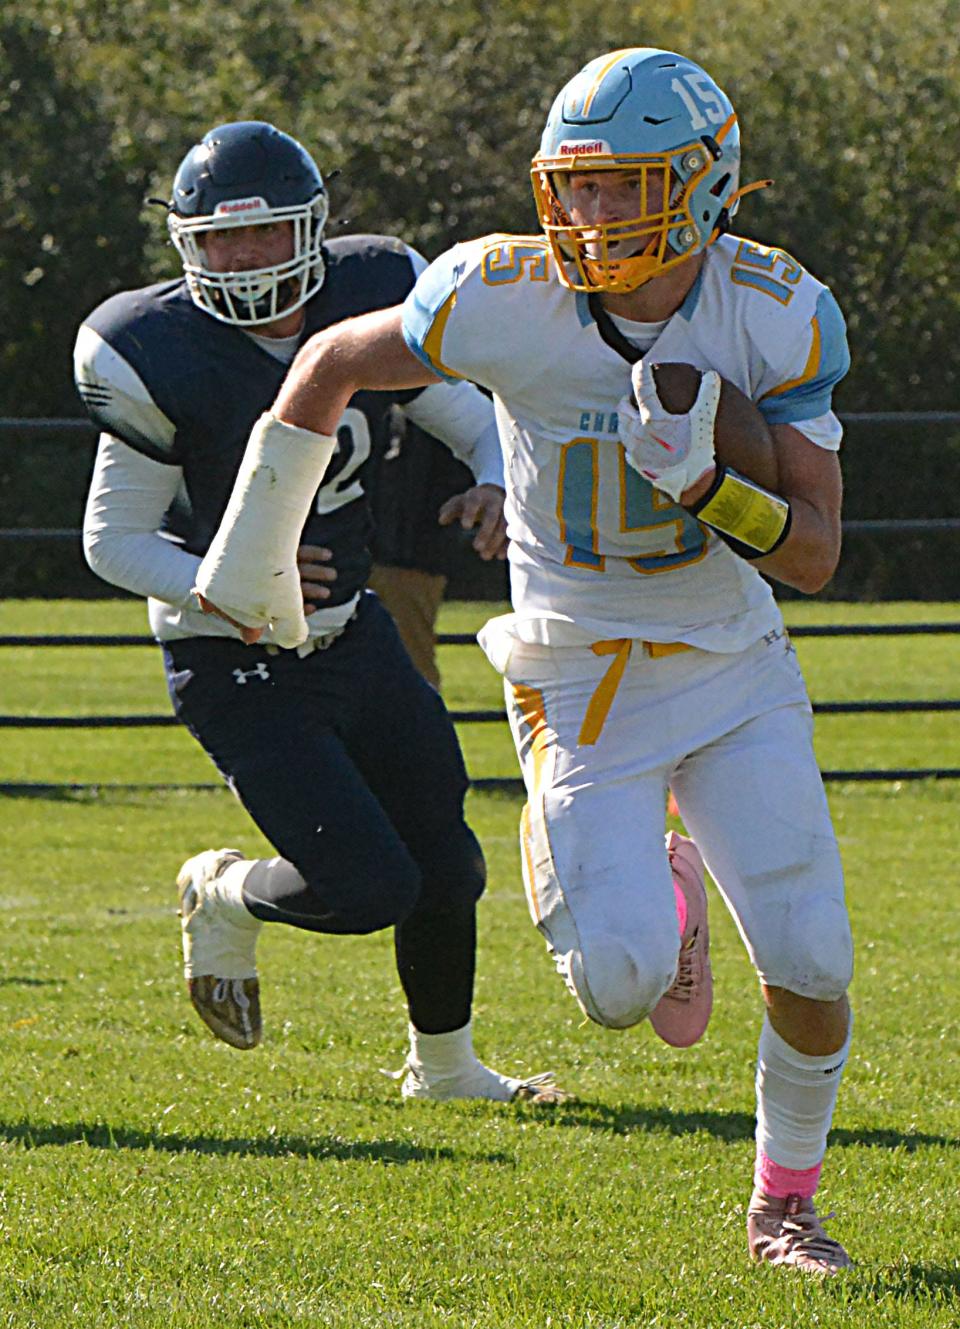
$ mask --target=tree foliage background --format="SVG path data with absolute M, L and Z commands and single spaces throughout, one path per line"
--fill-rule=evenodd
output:
M 352 229 L 397 233 L 432 258 L 452 241 L 488 231 L 535 228 L 527 168 L 555 91 L 589 58 L 607 49 L 646 44 L 680 50 L 707 67 L 730 94 L 741 117 L 746 179 L 773 176 L 776 188 L 747 199 L 736 220 L 739 232 L 788 249 L 834 288 L 847 316 L 854 367 L 836 397 L 840 411 L 957 409 L 960 392 L 960 176 L 960 0 L 725 0 L 674 0 L 669 7 L 596 0 L 588 6 L 549 0 L 364 0 L 207 3 L 197 0 L 0 0 L 0 300 L 6 316 L 0 355 L 0 416 L 78 415 L 69 362 L 76 325 L 88 309 L 111 292 L 177 272 L 160 208 L 144 208 L 145 196 L 165 198 L 181 155 L 213 124 L 237 118 L 269 118 L 305 142 L 331 180 L 333 215 Z M 953 515 L 949 485 L 931 485 L 915 465 L 892 486 L 882 472 L 935 447 L 960 469 L 960 442 L 954 437 L 854 432 L 846 454 L 848 492 L 864 515 Z M 21 489 L 5 448 L 1 496 Z

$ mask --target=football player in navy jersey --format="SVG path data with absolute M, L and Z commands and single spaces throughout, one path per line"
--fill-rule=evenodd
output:
M 397 404 L 470 466 L 477 483 L 459 499 L 458 519 L 477 528 L 474 543 L 481 558 L 495 557 L 504 547 L 502 463 L 492 407 L 468 382 L 405 391 L 356 393 L 340 420 L 330 464 L 299 537 L 298 572 L 310 634 L 298 649 L 285 649 L 269 631 L 257 639 L 208 609 L 193 590 L 198 567 L 225 510 L 251 428 L 273 400 L 298 347 L 312 334 L 345 318 L 397 304 L 411 289 L 425 262 L 398 239 L 363 234 L 324 240 L 329 200 L 319 169 L 299 142 L 265 122 L 237 122 L 212 129 L 180 163 L 168 208 L 170 234 L 183 263 L 183 278 L 114 295 L 91 313 L 79 330 L 74 358 L 78 388 L 101 436 L 84 522 L 84 550 L 94 572 L 149 599 L 150 624 L 163 649 L 173 707 L 278 852 L 273 859 L 249 861 L 232 849 L 208 850 L 187 860 L 178 877 L 186 979 L 194 1007 L 215 1035 L 239 1049 L 255 1047 L 262 1031 L 255 950 L 261 925 L 275 921 L 318 932 L 360 934 L 394 926 L 398 972 L 408 1002 L 411 1042 L 401 1084 L 404 1097 L 549 1100 L 551 1076 L 516 1079 L 487 1069 L 473 1052 L 470 1018 L 475 956 L 475 908 L 484 886 L 483 854 L 462 813 L 467 776 L 451 722 L 439 695 L 414 670 L 387 612 L 366 589 L 371 523 L 366 491 L 389 441 L 389 411 Z

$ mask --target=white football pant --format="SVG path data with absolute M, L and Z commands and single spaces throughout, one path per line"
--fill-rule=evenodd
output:
M 523 872 L 529 907 L 562 975 L 588 1017 L 605 1026 L 624 1029 L 646 1017 L 675 978 L 679 933 L 674 892 L 664 842 L 664 812 L 668 786 L 673 788 L 681 815 L 732 913 L 761 981 L 819 1001 L 840 999 L 852 976 L 852 946 L 838 848 L 812 746 L 812 714 L 796 656 L 785 633 L 771 634 L 741 653 L 723 654 L 693 649 L 653 656 L 642 641 L 555 648 L 515 643 L 505 670 L 508 710 L 528 795 L 521 826 Z

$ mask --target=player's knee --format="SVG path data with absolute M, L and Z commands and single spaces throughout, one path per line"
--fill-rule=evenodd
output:
M 591 938 L 587 944 L 563 957 L 560 966 L 568 985 L 585 1014 L 593 1021 L 607 1028 L 622 1029 L 636 1025 L 648 1015 L 672 982 L 677 960 L 677 939 L 675 933 L 666 945 L 644 944 L 609 935 Z
M 486 865 L 480 846 L 472 832 L 464 825 L 463 833 L 436 847 L 428 854 L 419 854 L 418 861 L 422 876 L 421 904 L 427 908 L 460 910 L 474 906 L 483 893 L 486 885 Z
M 851 981 L 853 969 L 853 944 L 847 912 L 842 901 L 820 895 L 808 897 L 788 908 L 787 926 L 782 935 L 781 953 L 761 966 L 767 982 L 813 1000 L 827 1002 L 839 1000 L 845 993 Z
M 379 865 L 378 870 L 354 877 L 341 877 L 337 883 L 335 897 L 332 896 L 329 879 L 311 885 L 320 912 L 328 918 L 323 930 L 353 935 L 362 935 L 395 926 L 406 918 L 416 907 L 421 891 L 421 874 L 411 859 L 399 858 L 391 862 Z

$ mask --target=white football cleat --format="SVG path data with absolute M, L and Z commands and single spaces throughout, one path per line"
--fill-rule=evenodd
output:
M 477 1060 L 466 1069 L 446 1075 L 427 1076 L 423 1068 L 408 1060 L 398 1072 L 383 1072 L 394 1079 L 402 1079 L 401 1094 L 404 1099 L 429 1099 L 437 1101 L 472 1099 L 504 1102 L 525 1101 L 543 1105 L 554 1105 L 564 1101 L 570 1096 L 555 1085 L 553 1072 L 546 1072 L 523 1079 L 508 1077 L 495 1072 Z
M 218 1038 L 239 1049 L 253 1049 L 262 1039 L 262 1023 L 255 955 L 257 939 L 262 923 L 240 906 L 227 904 L 214 888 L 214 883 L 229 865 L 244 858 L 236 849 L 205 850 L 183 864 L 177 877 L 184 961 L 184 972 L 192 1004 L 204 1022 Z

